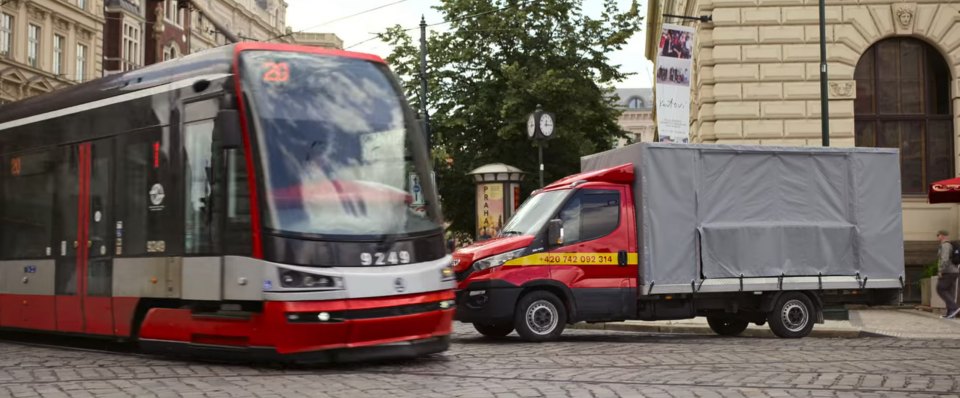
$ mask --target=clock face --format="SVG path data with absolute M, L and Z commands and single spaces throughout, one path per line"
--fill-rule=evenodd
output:
M 549 114 L 544 113 L 541 117 L 540 122 L 540 129 L 542 134 L 547 137 L 551 136 L 554 131 L 554 122 L 553 117 Z
M 527 133 L 529 137 L 533 137 L 535 133 L 536 124 L 535 115 L 531 114 L 528 119 L 527 124 Z

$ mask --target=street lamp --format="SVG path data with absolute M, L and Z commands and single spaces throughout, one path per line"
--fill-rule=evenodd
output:
M 829 106 L 828 83 L 827 55 L 825 33 L 826 35 L 825 20 L 825 0 L 819 0 L 819 24 L 820 46 L 820 87 L 822 138 L 822 146 L 826 147 L 829 146 Z
M 555 130 L 555 114 L 544 112 L 540 104 L 538 104 L 535 111 L 528 116 L 527 125 L 527 131 L 528 137 L 534 141 L 538 148 L 539 170 L 540 187 L 543 188 L 544 184 L 543 174 L 544 170 L 543 159 L 543 148 L 545 141 L 553 137 Z

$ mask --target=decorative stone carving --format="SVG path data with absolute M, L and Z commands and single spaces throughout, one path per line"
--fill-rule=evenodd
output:
M 42 20 L 46 18 L 47 12 L 46 10 L 30 5 L 28 5 L 27 9 L 29 17 L 36 20 Z
M 55 27 L 60 30 L 61 30 L 65 31 L 70 29 L 70 25 L 71 25 L 70 21 L 67 20 L 59 17 L 55 17 L 54 20 Z
M 842 97 L 840 98 L 849 97 L 853 94 L 854 82 L 848 81 L 844 82 L 829 82 L 830 92 L 833 97 Z
M 7 8 L 13 10 L 15 10 L 19 8 L 21 1 L 22 0 L 10 0 L 8 1 L 0 1 L 0 7 Z
M 155 9 L 154 28 L 155 38 L 161 38 L 164 31 L 165 25 L 163 21 L 164 15 L 164 11 L 163 2 L 157 2 Z
M 909 29 L 912 25 L 915 13 L 916 5 L 914 4 L 895 4 L 894 7 L 894 14 L 898 23 L 902 29 Z

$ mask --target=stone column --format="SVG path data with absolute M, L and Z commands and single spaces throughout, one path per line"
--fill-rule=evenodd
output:
M 13 59 L 18 62 L 23 63 L 27 62 L 26 50 L 27 44 L 27 27 L 28 21 L 27 2 L 21 0 L 18 4 L 18 10 L 13 28 Z
M 76 59 L 77 54 L 76 50 L 77 46 L 76 24 L 72 21 L 68 21 L 67 26 L 67 36 L 65 46 L 63 53 L 63 70 L 68 80 L 75 81 L 77 80 Z
M 50 12 L 44 12 L 44 19 L 41 34 L 41 42 L 39 47 L 40 55 L 40 68 L 48 72 L 52 72 L 53 44 L 53 38 L 55 26 Z

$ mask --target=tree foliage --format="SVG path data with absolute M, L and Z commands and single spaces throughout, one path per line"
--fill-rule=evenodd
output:
M 537 150 L 526 134 L 526 118 L 540 103 L 544 110 L 556 114 L 556 134 L 544 149 L 545 181 L 549 182 L 579 171 L 579 156 L 607 149 L 623 134 L 616 121 L 619 112 L 614 106 L 612 84 L 627 77 L 607 58 L 610 52 L 620 49 L 641 27 L 635 0 L 629 10 L 620 11 L 613 0 L 604 0 L 603 13 L 598 19 L 583 15 L 583 2 L 596 0 L 444 0 L 436 8 L 449 23 L 447 31 L 428 37 L 428 100 L 436 171 L 445 214 L 454 230 L 471 233 L 475 230 L 475 190 L 473 180 L 465 174 L 486 163 L 503 162 L 520 168 L 528 173 L 522 186 L 525 195 L 539 186 Z M 380 38 L 395 47 L 387 61 L 399 76 L 412 104 L 419 104 L 419 43 L 410 37 L 410 31 L 397 26 L 381 34 Z

